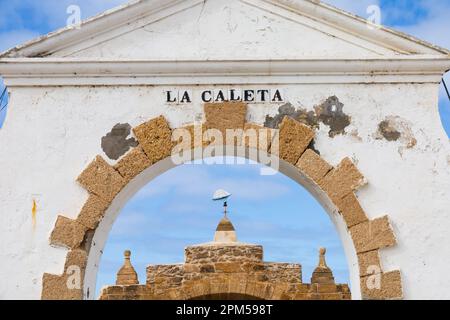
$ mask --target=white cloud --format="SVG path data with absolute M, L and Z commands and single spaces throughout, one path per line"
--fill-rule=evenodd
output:
M 450 25 L 450 15 L 449 4 L 447 1 L 437 0 L 420 0 L 420 4 L 428 13 L 426 18 L 413 25 L 407 26 L 395 26 L 393 27 L 427 41 L 450 49 L 450 39 L 448 32 Z

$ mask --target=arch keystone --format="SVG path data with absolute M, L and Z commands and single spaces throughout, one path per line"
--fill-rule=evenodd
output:
M 222 132 L 224 136 L 226 133 L 226 129 L 243 129 L 245 123 L 247 111 L 247 104 L 240 102 L 226 102 L 224 103 L 208 103 L 204 105 L 204 109 L 206 120 L 205 126 L 209 129 L 216 129 Z

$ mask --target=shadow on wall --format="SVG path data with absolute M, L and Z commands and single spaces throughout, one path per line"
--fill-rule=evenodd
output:
M 3 79 L 0 78 L 0 128 L 2 128 L 4 122 L 6 117 L 8 101 L 8 93 L 6 88 L 3 83 Z
M 450 138 L 450 72 L 447 72 L 444 76 L 444 80 L 441 84 L 440 90 L 439 101 L 439 111 L 442 123 L 443 126 L 449 138 Z M 448 93 L 446 90 L 444 85 L 444 81 L 447 87 Z

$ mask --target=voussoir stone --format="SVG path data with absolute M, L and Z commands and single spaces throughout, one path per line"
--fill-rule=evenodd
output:
M 139 146 L 132 150 L 119 161 L 114 167 L 127 182 L 129 182 L 143 171 L 152 165 L 151 161 L 144 152 L 142 148 Z
M 162 116 L 161 116 L 144 123 L 133 129 L 134 134 L 138 140 L 140 145 L 150 161 L 151 165 L 170 156 L 173 148 L 172 135 L 172 131 L 166 119 Z
M 387 216 L 379 218 L 366 222 L 353 226 L 350 231 L 357 253 L 361 253 L 369 251 L 376 250 L 382 248 L 394 246 L 396 244 L 396 240 L 395 236 L 391 227 Z
M 275 140 L 271 146 L 271 152 L 276 155 L 279 155 L 280 158 L 292 164 L 292 165 L 296 165 L 298 161 L 303 153 L 307 148 L 313 139 L 315 134 L 313 130 L 307 126 L 291 118 L 286 116 L 280 125 L 279 134 L 278 153 L 274 150 L 274 146 Z
M 296 165 L 302 172 L 310 178 L 317 183 L 329 172 L 334 168 L 320 157 L 317 153 L 310 149 L 307 149 L 300 158 Z
M 82 173 L 77 180 L 85 189 L 101 198 L 107 202 L 111 202 L 114 198 L 122 189 L 126 183 L 125 179 L 111 166 L 100 156 L 97 156 Z
M 363 299 L 382 300 L 390 299 L 392 300 L 403 299 L 403 293 L 401 275 L 400 271 L 396 270 L 398 271 L 394 271 L 378 274 L 372 275 L 365 277 L 361 278 L 361 293 Z
M 63 246 L 72 249 L 76 248 L 80 246 L 84 239 L 87 228 L 76 221 L 66 217 L 58 216 L 56 223 L 51 235 L 50 240 L 51 244 L 54 245 Z

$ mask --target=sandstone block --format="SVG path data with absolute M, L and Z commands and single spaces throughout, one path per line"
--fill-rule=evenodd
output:
M 82 300 L 83 298 L 82 289 L 69 289 L 70 285 L 70 281 L 68 286 L 69 279 L 65 275 L 61 276 L 54 275 L 45 273 L 43 277 L 43 283 L 42 292 L 41 296 L 42 300 Z
M 170 156 L 173 147 L 172 136 L 172 131 L 166 119 L 162 116 L 151 120 L 133 129 L 135 135 L 138 140 L 140 145 L 147 156 L 151 164 L 153 164 Z
M 383 273 L 378 275 L 374 275 L 366 277 L 361 278 L 361 291 L 363 299 L 371 299 L 375 300 L 390 299 L 392 300 L 397 299 L 402 299 L 403 295 L 401 277 L 400 271 L 393 271 L 391 272 Z M 381 281 L 377 281 L 376 276 L 381 277 Z
M 80 224 L 87 228 L 92 230 L 96 229 L 99 223 L 104 216 L 106 210 L 109 205 L 109 203 L 105 201 L 101 198 L 93 194 L 90 194 L 88 199 L 81 210 L 76 220 Z
M 246 117 L 247 111 L 247 104 L 240 102 L 227 102 L 225 103 L 221 103 L 205 104 L 204 108 L 206 119 L 206 125 L 207 129 L 217 129 L 223 133 L 221 134 L 226 134 L 226 129 L 243 129 Z
M 357 198 L 353 192 L 351 192 L 343 198 L 338 198 L 333 201 L 346 222 L 347 228 L 351 228 L 351 227 L 364 222 L 369 221 Z
M 127 182 L 131 181 L 135 177 L 150 166 L 153 164 L 144 152 L 141 147 L 138 146 L 132 150 L 119 161 L 114 167 Z
M 350 232 L 356 249 L 357 253 L 362 253 L 379 249 L 381 248 L 390 247 L 396 244 L 396 239 L 393 232 L 391 227 L 387 216 L 385 216 L 380 218 L 359 224 L 350 228 Z
M 77 180 L 85 189 L 101 198 L 109 204 L 114 198 L 123 188 L 126 182 L 118 172 L 101 157 L 97 156 L 95 160 L 89 165 L 77 179 Z
M 50 239 L 51 245 L 57 245 L 66 247 L 70 249 L 78 248 L 80 246 L 84 239 L 87 228 L 76 221 L 62 216 L 58 216 L 55 227 L 52 232 Z
M 303 154 L 299 160 L 296 165 L 302 172 L 310 178 L 317 183 L 329 172 L 334 168 L 324 160 L 316 153 L 312 149 L 307 149 Z
M 344 158 L 341 162 L 335 169 L 331 171 L 320 181 L 319 186 L 327 193 L 331 200 L 335 201 L 339 200 L 343 198 L 361 186 L 365 183 L 364 177 L 349 158 Z
M 373 251 L 371 251 L 358 254 L 358 260 L 360 272 L 361 277 L 373 274 L 380 273 L 381 273 L 381 266 L 378 249 Z
M 279 138 L 279 157 L 284 160 L 294 165 L 296 165 L 299 159 L 308 146 L 311 142 L 314 137 L 314 131 L 307 126 L 289 117 L 285 117 L 280 125 Z M 276 154 L 273 149 L 273 144 L 272 142 L 271 152 Z

